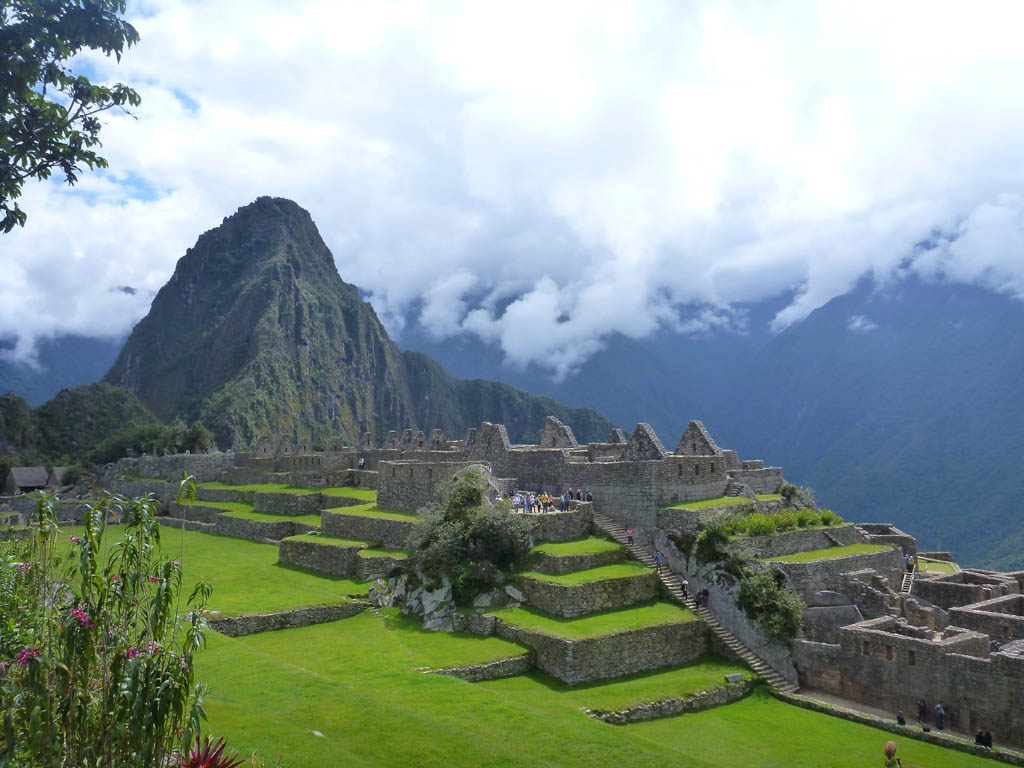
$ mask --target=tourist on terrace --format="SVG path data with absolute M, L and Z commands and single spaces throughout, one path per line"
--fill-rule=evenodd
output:
M 983 744 L 986 748 L 991 749 L 993 748 L 993 740 L 991 732 L 986 728 L 986 729 L 983 735 L 984 742 Z
M 654 558 L 656 572 L 660 574 L 662 570 L 662 556 L 660 551 L 656 551 Z
M 896 720 L 898 725 L 905 726 L 906 722 L 904 715 L 902 711 L 897 712 Z
M 944 730 L 945 726 L 946 709 L 940 700 L 935 707 L 935 714 L 936 728 L 940 731 Z
M 578 501 L 582 501 L 582 489 L 579 487 L 576 491 L 575 495 L 575 499 Z
M 632 525 L 626 528 L 627 544 L 630 546 L 632 546 L 634 542 L 634 531 Z
M 593 497 L 591 493 L 588 488 L 585 492 L 584 496 L 584 500 L 588 502 L 592 502 L 593 498 Z
M 917 720 L 918 724 L 923 726 L 926 722 L 927 712 L 927 706 L 925 700 L 922 698 L 917 701 L 917 709 L 918 713 Z
M 688 581 L 684 577 L 681 581 L 681 587 L 682 595 L 684 602 L 688 599 Z
M 906 570 L 909 573 L 913 572 L 913 566 L 910 559 L 908 554 L 904 553 L 904 559 Z

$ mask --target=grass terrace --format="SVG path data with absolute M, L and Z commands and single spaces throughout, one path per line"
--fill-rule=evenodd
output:
M 197 488 L 253 492 L 288 493 L 298 495 L 305 495 L 319 493 L 328 496 L 353 498 L 371 501 L 376 501 L 376 491 L 372 489 L 365 489 L 348 487 L 305 488 L 294 487 L 284 483 L 267 483 L 244 485 L 232 485 L 214 481 L 197 483 Z
M 525 572 L 518 574 L 522 577 L 564 586 L 572 586 L 606 580 L 652 575 L 653 571 L 645 565 L 632 561 L 619 563 L 558 575 L 535 572 Z
M 347 487 L 337 487 L 333 488 L 323 488 L 318 491 L 327 496 L 343 497 L 361 499 L 367 501 L 376 501 L 377 495 L 376 490 Z
M 553 542 L 543 543 L 530 550 L 530 554 L 546 554 L 554 556 L 567 556 L 589 554 L 596 554 L 623 550 L 625 548 L 620 544 L 604 537 L 591 536 L 586 538 L 564 542 Z
M 742 497 L 723 496 L 720 497 L 696 501 L 684 502 L 672 505 L 667 508 L 678 509 L 687 509 L 694 510 L 752 504 L 752 500 L 746 497 Z
M 321 526 L 321 517 L 319 514 L 297 515 L 282 515 L 252 511 L 251 507 L 248 511 L 228 511 L 224 513 L 227 517 L 243 518 L 256 521 L 269 522 L 285 522 L 289 521 L 301 523 L 312 526 L 317 527 Z
M 523 606 L 512 608 L 497 608 L 486 612 L 500 618 L 509 625 L 557 637 L 573 640 L 597 637 L 660 625 L 692 621 L 698 619 L 690 610 L 665 602 L 659 602 L 596 613 L 580 618 L 570 619 L 554 616 Z
M 253 512 L 253 505 L 240 502 L 216 501 L 205 501 L 197 500 L 194 506 L 208 507 L 220 509 L 226 512 L 243 513 L 249 513 Z
M 320 535 L 304 534 L 286 537 L 285 541 L 293 541 L 308 542 L 328 546 L 335 546 L 341 548 L 353 548 L 366 549 L 370 546 L 369 542 L 332 537 Z
M 184 580 L 188 585 L 205 578 L 214 586 L 208 609 L 220 611 L 222 615 L 238 615 L 283 610 L 309 605 L 343 602 L 348 595 L 366 595 L 371 582 L 360 582 L 303 571 L 278 564 L 278 546 L 235 538 L 209 535 L 202 532 L 164 528 L 161 532 L 162 551 L 167 556 L 181 559 L 184 569 Z M 104 541 L 108 548 L 118 540 L 121 530 L 119 526 L 109 526 Z M 67 535 L 83 535 L 83 526 L 71 526 L 61 530 L 65 545 L 69 546 Z
M 655 700 L 673 697 L 677 698 L 706 691 L 712 691 L 727 685 L 724 675 L 736 673 L 742 674 L 745 680 L 754 679 L 758 676 L 744 665 L 708 655 L 685 666 L 632 674 L 618 678 L 574 685 L 569 685 L 537 673 L 531 676 L 534 680 L 523 679 L 524 689 L 532 686 L 535 680 L 541 680 L 559 694 L 566 703 L 583 708 L 599 709 L 607 711 L 629 707 Z
M 372 557 L 385 556 L 397 559 L 404 559 L 408 558 L 408 554 L 399 549 L 375 548 L 366 548 L 361 550 L 357 554 L 361 557 Z
M 365 612 L 344 621 L 235 638 L 211 635 L 208 649 L 198 655 L 198 677 L 211 686 L 205 704 L 212 728 L 245 756 L 256 750 L 263 761 L 285 765 L 409 765 L 444 768 L 585 765 L 589 768 L 684 765 L 693 768 L 755 765 L 761 768 L 857 768 L 884 763 L 880 756 L 890 733 L 787 705 L 761 690 L 735 704 L 673 718 L 614 728 L 583 714 L 581 706 L 607 709 L 693 690 L 704 678 L 710 686 L 724 669 L 716 662 L 570 688 L 539 673 L 475 685 L 441 675 L 422 674 L 421 669 L 482 663 L 521 654 L 524 649 L 500 639 L 424 631 L 387 609 L 383 620 Z M 981 768 L 992 761 L 896 736 L 903 763 L 948 768 Z
M 957 572 L 957 568 L 952 563 L 941 561 L 919 559 L 919 569 L 924 572 L 933 573 L 951 574 Z
M 781 500 L 782 497 L 780 493 L 774 493 L 770 494 L 756 494 L 757 500 L 762 501 L 768 501 Z
M 415 513 L 411 512 L 404 512 L 396 510 L 389 510 L 378 508 L 374 502 L 362 505 L 330 508 L 326 511 L 339 514 L 348 514 L 357 516 L 396 520 L 407 522 L 413 522 L 418 519 Z
M 879 545 L 858 543 L 848 545 L 808 551 L 782 556 L 761 559 L 765 561 L 801 563 L 811 562 L 845 557 L 853 555 L 863 555 L 886 551 L 892 549 L 892 545 Z

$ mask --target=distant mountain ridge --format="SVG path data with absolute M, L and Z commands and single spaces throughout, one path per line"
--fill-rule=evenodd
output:
M 426 355 L 401 352 L 390 339 L 371 306 L 360 299 L 357 288 L 341 280 L 333 258 L 307 211 L 287 199 L 260 197 L 205 234 L 181 257 L 169 282 L 156 295 L 149 313 L 134 328 L 104 380 L 133 392 L 145 406 L 163 420 L 203 421 L 222 446 L 248 447 L 262 434 L 319 440 L 337 436 L 355 443 L 366 430 L 380 439 L 391 429 L 439 428 L 454 436 L 485 420 L 504 422 L 513 440 L 537 440 L 545 415 L 552 414 L 571 426 L 582 441 L 604 439 L 615 425 L 589 409 L 568 407 L 497 382 L 477 380 L 457 381 Z

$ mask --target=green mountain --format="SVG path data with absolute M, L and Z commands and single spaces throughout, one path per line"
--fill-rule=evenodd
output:
M 65 464 L 79 460 L 106 437 L 129 422 L 140 424 L 155 424 L 157 420 L 132 393 L 122 388 L 100 382 L 63 390 L 43 405 L 33 408 L 22 397 L 9 393 L 0 398 L 0 456 L 16 457 L 22 465 Z
M 391 429 L 439 427 L 452 437 L 485 420 L 504 422 L 513 441 L 537 440 L 546 415 L 551 414 L 572 426 L 580 440 L 603 440 L 614 425 L 589 409 L 574 409 L 497 382 L 455 380 L 430 358 L 418 353 L 402 353 L 390 339 L 370 305 L 361 300 L 357 288 L 341 280 L 331 254 L 308 213 L 291 201 L 262 196 L 207 233 L 179 260 L 171 280 L 159 291 L 147 316 L 134 329 L 104 380 L 134 392 L 142 403 L 164 421 L 204 422 L 222 446 L 247 447 L 263 434 L 318 440 L 336 436 L 354 442 L 367 430 L 380 439 Z

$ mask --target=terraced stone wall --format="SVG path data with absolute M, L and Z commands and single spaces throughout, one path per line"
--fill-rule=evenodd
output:
M 551 512 L 532 515 L 535 524 L 533 532 L 536 541 L 561 542 L 574 540 L 589 535 L 592 530 L 593 509 L 592 504 L 585 502 L 573 503 L 577 505 L 568 512 Z
M 416 523 L 412 520 L 408 522 L 383 518 L 369 517 L 324 511 L 321 516 L 322 523 L 321 528 L 323 535 L 372 542 L 381 542 L 384 546 L 392 548 L 403 548 Z
M 625 556 L 624 550 L 613 550 L 611 551 L 573 555 L 552 555 L 542 552 L 538 552 L 531 555 L 529 568 L 538 572 L 556 575 L 569 573 L 608 565 L 622 560 Z
M 344 547 L 316 542 L 291 539 L 283 539 L 279 548 L 279 563 L 334 576 L 350 578 L 356 576 L 359 557 L 357 553 L 360 547 Z
M 209 619 L 209 625 L 214 631 L 232 637 L 242 636 L 267 631 L 300 627 L 348 618 L 357 614 L 369 607 L 369 603 L 359 602 L 350 602 L 341 604 L 312 606 L 271 613 Z
M 563 585 L 530 578 L 518 578 L 518 585 L 530 604 L 551 614 L 571 619 L 599 611 L 619 608 L 653 600 L 657 594 L 658 579 L 654 571 L 627 578 L 610 579 L 574 585 Z
M 1024 595 L 1015 594 L 997 598 L 966 606 L 951 608 L 949 614 L 951 624 L 984 633 L 999 643 L 1008 641 L 1024 639 Z
M 766 557 L 777 557 L 802 552 L 828 548 L 834 546 L 837 541 L 839 545 L 848 545 L 863 542 L 863 538 L 852 524 L 840 526 L 793 531 L 764 536 L 740 537 L 731 540 L 729 546 L 733 551 L 751 557 L 759 558 Z
M 776 493 L 783 482 L 782 470 L 778 467 L 767 467 L 769 468 L 729 470 L 729 474 L 732 479 L 746 484 L 757 494 L 765 494 Z M 744 465 L 751 463 L 744 461 Z
M 1000 575 L 978 573 L 968 570 L 952 574 L 947 574 L 931 578 L 918 578 L 913 585 L 913 594 L 947 610 L 953 607 L 971 604 L 1010 594 L 1016 594 L 1021 591 L 1019 582 L 1012 578 L 1005 578 Z
M 268 492 L 259 492 L 254 495 L 252 503 L 255 511 L 270 514 L 294 516 L 314 514 L 318 514 L 325 504 L 325 497 L 318 493 L 303 494 Z
M 152 456 L 133 457 L 120 459 L 115 465 L 114 470 L 116 474 L 133 474 L 143 477 L 166 477 L 172 479 L 180 479 L 186 471 L 201 481 L 220 480 L 220 474 L 226 469 L 235 465 L 236 454 L 230 453 L 196 454 L 187 455 L 181 454 L 160 457 Z M 245 455 L 237 455 L 241 458 Z
M 903 554 L 897 548 L 881 552 L 863 554 L 804 563 L 772 562 L 771 567 L 784 572 L 792 588 L 799 594 L 806 596 L 818 591 L 827 590 L 843 592 L 844 580 L 841 575 L 848 572 L 871 568 L 888 580 L 889 584 L 898 589 L 904 570 Z
M 421 463 L 414 463 L 403 461 L 388 461 L 379 463 L 377 483 L 377 502 L 380 508 L 413 512 L 430 503 L 436 496 L 436 490 L 441 483 L 449 481 L 456 470 L 474 463 L 464 461 Z
M 543 671 L 568 684 L 582 683 L 605 678 L 611 678 L 668 666 L 682 665 L 702 655 L 707 649 L 707 635 L 704 622 L 692 621 L 646 628 L 603 637 L 577 640 L 568 640 L 510 626 L 498 619 L 494 624 L 495 633 L 500 637 L 534 649 L 535 665 Z
M 213 533 L 256 541 L 262 541 L 266 540 L 279 541 L 285 537 L 303 534 L 311 531 L 315 528 L 300 522 L 286 520 L 280 521 L 263 521 L 240 517 L 232 517 L 221 513 L 214 523 Z

